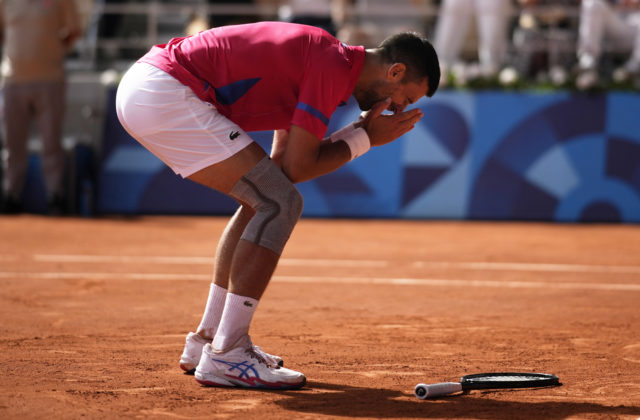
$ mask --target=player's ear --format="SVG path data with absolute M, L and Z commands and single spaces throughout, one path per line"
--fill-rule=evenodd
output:
M 387 79 L 392 82 L 398 82 L 402 80 L 405 74 L 406 70 L 406 65 L 402 63 L 394 63 L 388 68 L 387 75 Z

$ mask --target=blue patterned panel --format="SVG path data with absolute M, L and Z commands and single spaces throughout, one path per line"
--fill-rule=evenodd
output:
M 455 165 L 457 164 L 467 150 L 470 140 L 470 135 L 468 123 L 458 110 L 449 105 L 436 102 L 432 104 L 427 103 L 422 106 L 424 116 L 412 132 L 408 133 L 403 140 L 405 149 L 404 164 L 404 177 L 402 201 L 402 206 L 405 206 L 426 191 Z
M 640 142 L 635 142 L 629 139 L 614 138 L 610 138 L 608 142 L 606 169 L 606 174 L 611 177 L 626 183 L 640 195 Z
M 498 142 L 473 181 L 468 217 L 476 219 L 508 219 L 578 221 L 640 221 L 640 199 L 638 183 L 638 149 L 637 140 L 609 138 L 608 131 L 616 129 L 608 115 L 610 111 L 607 95 L 573 95 L 551 104 L 519 120 L 506 109 L 493 110 L 504 117 L 518 122 Z M 625 99 L 635 102 L 635 109 L 640 109 L 637 96 Z M 627 108 L 632 110 L 630 102 Z
M 414 129 L 392 143 L 378 147 L 334 172 L 298 185 L 304 199 L 304 215 L 322 217 L 384 217 L 513 220 L 640 222 L 640 95 L 625 93 L 593 94 L 548 93 L 460 92 L 442 91 L 433 98 L 423 98 L 415 104 L 425 115 Z M 99 175 L 99 211 L 130 213 L 179 213 L 230 214 L 237 205 L 233 200 L 177 176 L 124 132 L 118 123 L 112 103 L 109 107 Z M 352 98 L 330 117 L 328 134 L 357 119 L 360 111 Z M 269 151 L 272 132 L 250 133 L 265 150 Z M 251 84 L 228 88 L 229 99 Z
M 419 101 L 418 105 L 423 112 L 424 116 L 414 129 L 398 141 L 403 145 L 402 173 L 403 177 L 401 209 L 399 215 L 410 218 L 457 218 L 464 217 L 468 179 L 469 162 L 468 158 L 470 150 L 474 110 L 474 99 L 472 94 L 444 92 L 436 97 Z

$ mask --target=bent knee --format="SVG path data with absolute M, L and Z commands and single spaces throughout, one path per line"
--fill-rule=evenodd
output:
M 281 253 L 302 212 L 303 200 L 300 193 L 278 166 L 273 163 L 269 158 L 265 157 L 235 185 L 230 194 L 239 201 L 245 203 L 255 210 L 255 214 L 247 225 L 241 237 L 243 239 L 267 248 L 281 255 Z
M 288 202 L 289 204 L 289 211 L 292 219 L 298 220 L 302 213 L 304 205 L 304 201 L 302 196 L 295 186 L 292 183 L 292 191 L 290 194 Z

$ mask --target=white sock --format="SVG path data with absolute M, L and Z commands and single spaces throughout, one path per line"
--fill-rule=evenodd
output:
M 240 338 L 248 333 L 250 324 L 258 303 L 258 300 L 249 297 L 245 297 L 231 293 L 228 293 L 219 327 L 213 341 L 213 345 L 214 349 L 219 351 L 226 350 Z
M 224 308 L 227 295 L 227 289 L 221 287 L 212 282 L 210 288 L 210 289 L 203 317 L 198 327 L 197 332 L 202 332 L 206 337 L 213 338 L 217 332 Z

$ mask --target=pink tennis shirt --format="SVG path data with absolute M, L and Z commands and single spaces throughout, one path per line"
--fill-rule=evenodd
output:
M 280 22 L 262 22 L 260 23 L 214 28 L 189 37 L 175 38 L 164 44 L 155 46 L 139 60 L 153 65 L 165 71 L 193 90 L 200 99 L 212 103 L 221 113 L 247 131 L 287 129 L 294 123 L 322 139 L 326 132 L 330 117 L 337 107 L 349 99 L 364 65 L 365 48 L 345 45 L 323 30 L 314 27 Z

